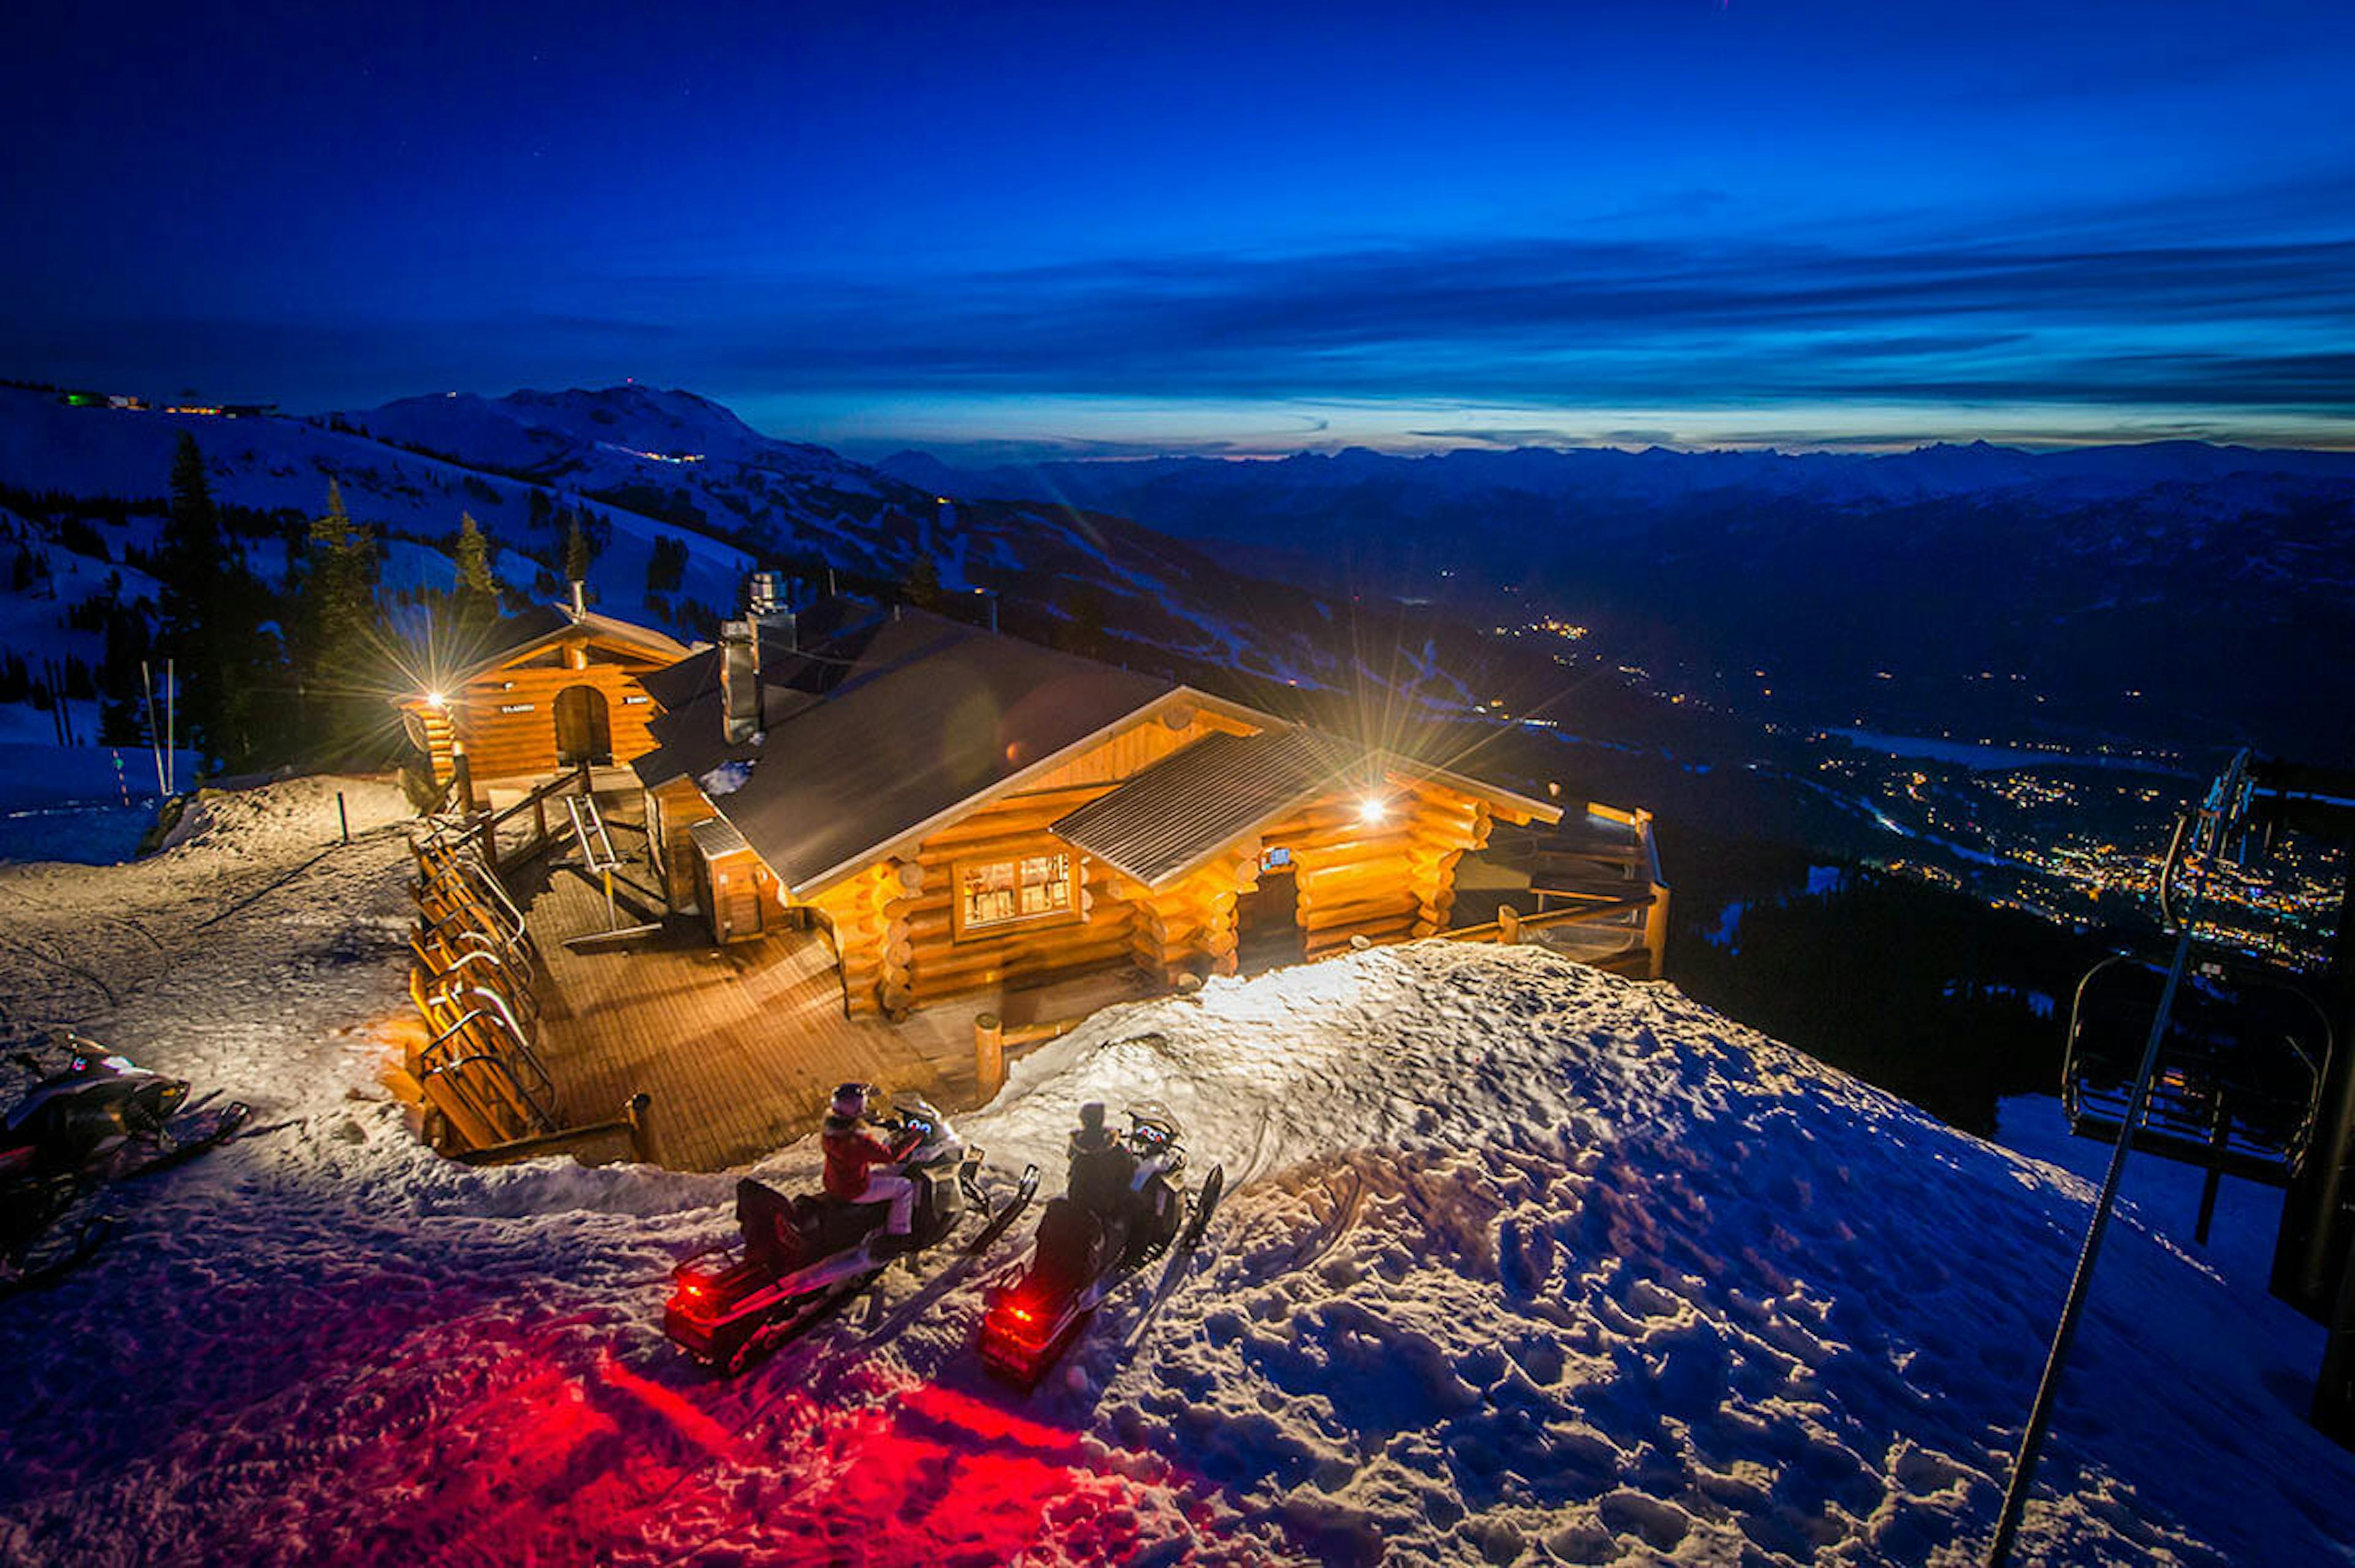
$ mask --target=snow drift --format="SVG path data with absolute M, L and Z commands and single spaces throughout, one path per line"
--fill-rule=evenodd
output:
M 733 1384 L 708 1381 L 659 1338 L 667 1263 L 727 1229 L 728 1179 L 554 1162 L 475 1172 L 419 1149 L 376 1091 L 370 1023 L 400 1005 L 402 854 L 389 799 L 374 798 L 359 844 L 333 849 L 333 792 L 302 780 L 224 804 L 214 835 L 149 863 L 99 871 L 0 869 L 13 944 L 48 954 L 4 997 L 19 1022 L 61 1014 L 165 1067 L 257 1102 L 256 1123 L 283 1125 L 129 1195 L 115 1245 L 67 1286 L 0 1306 L 0 1560 L 30 1563 L 433 1561 L 439 1563 L 1963 1562 L 1981 1552 L 2090 1195 L 2078 1180 L 1958 1134 L 1678 997 L 1572 967 L 1538 951 L 1421 943 L 1111 1011 L 1018 1064 L 1007 1093 L 960 1125 L 1003 1174 L 1033 1158 L 1059 1179 L 1062 1137 L 1084 1101 L 1160 1098 L 1186 1120 L 1196 1168 L 1224 1161 L 1231 1196 L 1191 1273 L 1134 1348 L 1139 1296 L 1111 1302 L 1054 1379 L 1025 1402 L 983 1378 L 969 1348 L 985 1267 L 944 1288 L 895 1275 L 882 1298 Z M 2313 1331 L 2286 1308 L 2219 1278 L 2129 1218 L 2115 1232 L 2023 1541 L 2026 1561 L 2349 1562 L 2355 1463 L 2302 1424 Z M 790 1148 L 761 1172 L 788 1185 L 815 1178 L 815 1152 Z

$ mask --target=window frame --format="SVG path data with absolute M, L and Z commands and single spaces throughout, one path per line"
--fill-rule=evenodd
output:
M 1025 853 L 960 858 L 952 861 L 950 888 L 953 941 L 983 940 L 1008 933 L 1079 922 L 1082 916 L 1080 903 L 1083 881 L 1084 859 L 1074 849 L 1060 848 Z M 1019 869 L 1024 861 L 1060 857 L 1064 862 L 1065 899 L 1061 906 L 1031 913 L 1019 913 L 975 923 L 968 917 L 966 882 L 969 872 L 1006 866 L 1017 868 L 1013 886 L 1018 904 L 1022 884 Z

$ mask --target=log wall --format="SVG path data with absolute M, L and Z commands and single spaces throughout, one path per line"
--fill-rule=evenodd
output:
M 645 821 L 650 834 L 650 845 L 667 906 L 676 912 L 698 908 L 696 876 L 696 855 L 691 828 L 720 814 L 692 779 L 680 776 L 645 792 Z
M 1460 856 L 1487 843 L 1492 808 L 1485 802 L 1438 784 L 1393 775 L 1384 819 L 1365 823 L 1357 792 L 1337 790 L 1309 802 L 1167 886 L 1152 890 L 1084 856 L 1048 832 L 1050 825 L 1156 761 L 1216 730 L 1245 728 L 1221 716 L 1194 712 L 1174 726 L 1156 720 L 1135 727 L 1037 782 L 1034 788 L 993 801 L 940 828 L 905 854 L 879 862 L 811 901 L 834 932 L 848 1013 L 894 1015 L 957 994 L 1130 964 L 1166 986 L 1187 975 L 1233 974 L 1238 966 L 1237 898 L 1256 887 L 1264 850 L 1287 848 L 1295 869 L 1296 915 L 1311 959 L 1348 945 L 1354 936 L 1384 943 L 1433 934 L 1448 927 Z M 958 866 L 1052 853 L 1071 854 L 1079 888 L 1077 911 L 957 935 L 954 906 Z
M 614 761 L 625 763 L 655 747 L 646 727 L 658 710 L 637 679 L 658 666 L 591 663 L 585 667 L 509 667 L 475 677 L 452 700 L 453 723 L 459 748 L 465 753 L 476 782 L 553 772 L 559 767 L 554 702 L 563 690 L 581 684 L 593 687 L 605 696 Z

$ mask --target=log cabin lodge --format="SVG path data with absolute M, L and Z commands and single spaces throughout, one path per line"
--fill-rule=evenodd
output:
M 410 740 L 478 820 L 495 869 L 501 859 L 495 805 L 561 788 L 567 771 L 645 827 L 640 891 L 662 943 L 596 954 L 602 1008 L 627 994 L 634 964 L 647 990 L 681 987 L 657 947 L 693 947 L 711 976 L 719 957 L 762 944 L 822 944 L 832 1026 L 883 1034 L 1074 977 L 1124 976 L 1131 991 L 1155 992 L 1360 946 L 1437 935 L 1523 941 L 1518 923 L 1452 931 L 1460 869 L 1501 825 L 1540 836 L 1563 817 L 1562 806 L 1426 761 L 1364 745 L 1168 679 L 1111 667 L 924 612 L 838 601 L 727 624 L 718 645 L 690 651 L 660 634 L 580 610 L 524 626 L 443 691 L 402 700 Z M 1627 873 L 1636 895 L 1609 905 L 1625 934 L 1583 957 L 1636 976 L 1657 976 L 1667 898 L 1655 866 Z M 703 1038 L 684 1025 L 615 1047 L 645 1065 Z M 485 1120 L 462 1145 L 559 1133 L 545 1116 Z M 1588 819 L 1650 855 L 1646 816 L 1588 806 Z M 533 968 L 561 989 L 581 960 L 541 941 Z M 783 1014 L 752 1020 L 771 1051 L 795 1051 Z M 986 1063 L 975 1072 L 983 1097 L 996 1088 Z M 447 1024 L 419 991 L 430 1028 Z M 828 1076 L 812 1066 L 807 1094 Z

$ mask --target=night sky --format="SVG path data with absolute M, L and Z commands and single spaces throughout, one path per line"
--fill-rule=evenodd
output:
M 2333 0 L 2200 3 L 1619 0 L 1609 4 L 922 7 L 885 4 L 346 6 L 304 4 L 51 6 L 13 23 L 0 84 L 11 154 L 0 169 L 0 374 L 112 389 L 346 408 L 427 391 L 651 381 L 715 396 L 763 429 L 871 453 L 909 443 L 960 454 L 1542 443 L 1880 445 L 1976 436 L 2041 442 L 2175 436 L 2355 446 L 2355 8 Z

